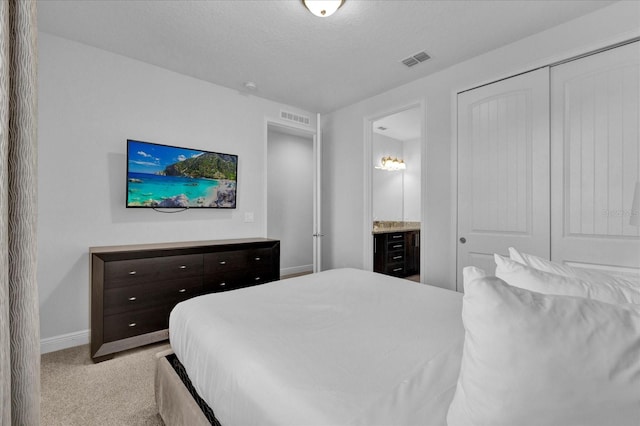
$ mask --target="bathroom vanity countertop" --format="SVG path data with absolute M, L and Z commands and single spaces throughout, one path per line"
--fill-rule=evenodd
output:
M 395 232 L 416 231 L 420 231 L 420 222 L 413 222 L 391 221 L 374 221 L 372 232 L 372 234 L 379 234 Z

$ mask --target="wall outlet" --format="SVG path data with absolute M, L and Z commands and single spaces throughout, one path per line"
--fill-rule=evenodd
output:
M 254 213 L 252 212 L 245 212 L 244 215 L 244 222 L 247 223 L 253 223 L 254 221 Z

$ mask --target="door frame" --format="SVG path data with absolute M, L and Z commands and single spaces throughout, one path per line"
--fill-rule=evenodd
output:
M 364 218 L 363 223 L 363 270 L 373 271 L 373 240 L 372 236 L 373 218 L 373 209 L 372 184 L 374 167 L 372 159 L 373 147 L 373 123 L 381 118 L 419 107 L 421 120 L 420 126 L 421 130 L 420 139 L 420 162 L 421 166 L 420 187 L 421 196 L 420 205 L 420 221 L 421 225 L 420 240 L 420 281 L 424 282 L 425 248 L 426 234 L 424 225 L 426 212 L 425 208 L 427 195 L 426 190 L 426 102 L 424 98 L 420 98 L 401 105 L 387 109 L 363 118 L 363 136 L 364 150 L 363 176 L 364 180 L 363 203 Z
M 314 273 L 321 271 L 322 262 L 321 237 L 321 167 L 322 163 L 321 148 L 320 125 L 320 114 L 317 114 L 316 129 L 308 127 L 303 127 L 280 120 L 267 118 L 264 124 L 264 153 L 263 195 L 265 218 L 262 234 L 266 237 L 268 234 L 268 204 L 269 200 L 268 193 L 268 134 L 269 128 L 276 128 L 284 133 L 290 134 L 312 139 L 313 147 L 313 164 L 314 168 L 313 175 L 313 232 L 311 236 L 313 243 L 313 258 L 312 260 Z

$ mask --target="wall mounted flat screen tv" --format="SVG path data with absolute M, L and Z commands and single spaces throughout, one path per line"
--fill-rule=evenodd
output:
M 132 140 L 127 140 L 127 195 L 126 208 L 236 208 L 237 174 L 238 156 L 234 155 Z

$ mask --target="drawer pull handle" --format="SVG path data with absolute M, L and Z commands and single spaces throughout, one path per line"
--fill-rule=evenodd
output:
M 392 237 L 393 239 L 402 238 L 402 235 L 393 235 Z
M 221 265 L 225 265 L 226 263 L 226 261 L 220 261 L 219 264 Z
M 403 256 L 394 256 L 393 258 L 394 260 L 401 259 L 402 259 Z
M 260 261 L 262 259 L 259 257 L 255 257 L 256 262 L 257 261 Z
M 260 277 L 255 277 L 254 280 L 256 281 L 258 281 L 262 278 Z
M 178 268 L 181 269 L 187 269 L 187 266 L 186 265 L 182 265 Z
M 392 270 L 395 272 L 401 271 L 404 269 L 400 267 L 401 268 L 396 268 Z
M 220 282 L 220 286 L 225 286 L 226 284 L 226 282 L 222 282 L 221 284 Z
M 128 300 L 130 301 L 134 301 L 138 299 L 135 297 L 129 297 Z
M 186 289 L 185 290 L 184 288 L 177 291 L 180 293 L 182 293 L 186 292 Z
M 136 275 L 137 272 L 135 271 L 131 271 L 130 270 L 129 275 Z
M 128 326 L 131 327 L 135 327 L 137 325 L 134 321 L 133 323 L 129 323 Z
M 400 248 L 403 246 L 400 244 L 396 244 L 398 245 L 394 245 L 393 248 Z

